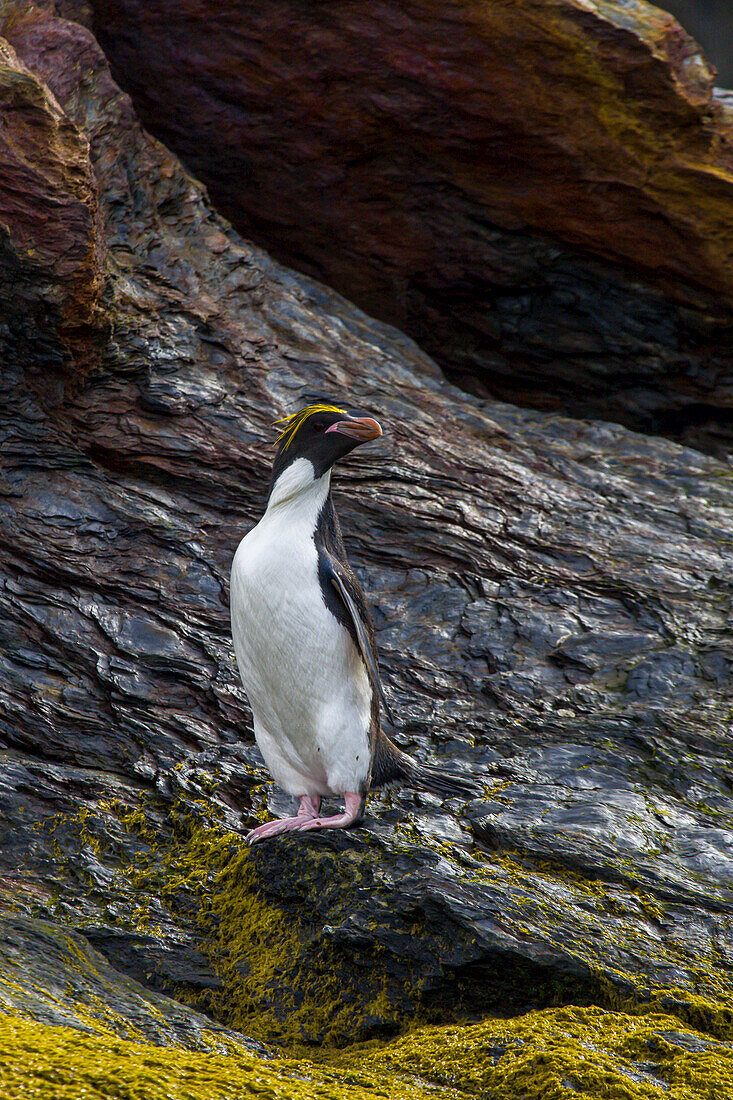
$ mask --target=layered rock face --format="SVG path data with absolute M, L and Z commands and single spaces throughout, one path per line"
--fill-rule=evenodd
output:
M 32 232 L 67 236 L 70 253 L 26 280 L 16 328 L 3 331 L 0 633 L 1 1071 L 88 1085 L 109 1096 L 115 1074 L 134 1072 L 141 1097 L 168 1080 L 173 1095 L 240 1095 L 301 1096 L 305 1079 L 316 1096 L 365 1096 L 542 1095 L 541 1088 L 615 1088 L 620 1095 L 704 1096 L 729 1065 L 733 992 L 733 835 L 730 730 L 733 487 L 729 466 L 665 440 L 480 399 L 454 388 L 414 342 L 245 242 L 212 209 L 203 188 L 138 123 L 89 31 L 44 9 L 20 2 L 2 8 L 7 85 L 17 80 L 36 113 L 26 179 L 52 179 L 57 201 Z M 285 809 L 256 752 L 229 641 L 227 574 L 236 543 L 264 506 L 275 417 L 325 394 L 380 417 L 385 439 L 351 457 L 336 474 L 337 502 L 351 555 L 373 608 L 386 690 L 401 725 L 390 734 L 419 759 L 474 777 L 483 794 L 466 806 L 407 791 L 374 795 L 365 827 L 348 834 L 282 838 L 249 852 L 241 837 L 262 812 Z M 338 1068 L 264 1061 L 257 1042 L 335 1044 L 390 1034 L 416 1021 L 442 1025 L 374 1052 L 341 1054 Z M 20 269 L 25 239 L 8 216 L 3 279 Z M 29 1026 L 28 1019 L 88 1031 L 81 1039 Z M 13 176 L 2 171 L 3 209 L 13 200 Z M 8 142 L 1 155 L 20 163 L 20 144 Z
M 365 7 L 346 1 L 269 0 L 255 6 L 194 0 L 94 0 L 94 25 L 120 82 L 132 95 L 142 118 L 207 184 L 215 202 L 245 235 L 274 251 L 276 257 L 326 281 L 370 312 L 410 333 L 463 386 L 478 394 L 659 431 L 721 454 L 732 447 L 733 164 L 731 108 L 713 92 L 713 75 L 695 44 L 669 14 L 638 0 L 618 4 L 592 0 L 496 0 L 478 5 L 462 0 L 388 0 Z
M 23 65 L 7 41 L 0 51 L 0 109 L 3 119 L 0 148 L 3 177 L 0 192 L 0 223 L 3 228 L 0 273 L 0 320 L 8 347 L 27 351 L 36 363 L 59 364 L 81 328 L 90 336 L 100 318 L 99 301 L 103 279 L 103 237 L 99 223 L 96 183 L 91 167 L 87 137 L 71 123 L 48 88 Z M 80 347 L 74 347 L 76 363 L 81 361 Z

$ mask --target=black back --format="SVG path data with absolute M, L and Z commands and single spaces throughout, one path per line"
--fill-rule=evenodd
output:
M 318 554 L 319 582 L 324 601 L 328 609 L 348 631 L 357 649 L 362 651 L 362 638 L 349 609 L 333 580 L 333 569 L 336 564 L 340 583 L 344 586 L 357 612 L 367 639 L 372 661 L 364 660 L 372 687 L 370 742 L 373 756 L 375 743 L 380 733 L 380 721 L 379 702 L 382 691 L 379 679 L 377 653 L 373 625 L 362 587 L 348 561 L 337 515 L 329 492 L 318 519 L 314 538 Z

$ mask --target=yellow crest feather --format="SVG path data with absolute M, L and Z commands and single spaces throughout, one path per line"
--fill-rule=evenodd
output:
M 289 447 L 295 435 L 306 419 L 319 412 L 330 412 L 347 415 L 346 410 L 330 405 L 317 403 L 308 406 L 296 413 L 279 419 L 274 422 L 274 426 L 284 425 L 274 445 L 283 444 L 283 451 Z

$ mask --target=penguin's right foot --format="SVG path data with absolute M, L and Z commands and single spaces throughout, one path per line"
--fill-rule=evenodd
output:
M 300 829 L 311 820 L 317 819 L 320 808 L 320 796 L 301 796 L 299 810 L 296 817 L 273 820 L 257 827 L 246 834 L 245 842 L 251 845 L 261 840 L 281 833 L 294 831 Z
M 346 792 L 344 796 L 345 802 L 345 810 L 343 814 L 322 818 L 317 815 L 295 827 L 301 832 L 317 829 L 336 828 L 347 828 L 361 820 L 364 811 L 365 799 L 363 794 Z

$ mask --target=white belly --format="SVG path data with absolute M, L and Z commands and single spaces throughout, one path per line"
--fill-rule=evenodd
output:
M 309 528 L 274 523 L 265 517 L 241 542 L 234 559 L 231 580 L 231 615 L 233 639 L 240 675 L 253 712 L 255 737 L 276 783 L 291 794 L 330 794 L 362 791 L 370 767 L 369 729 L 371 710 L 371 687 L 360 655 L 349 634 L 325 606 L 317 577 L 317 552 Z

